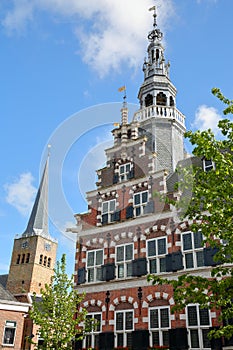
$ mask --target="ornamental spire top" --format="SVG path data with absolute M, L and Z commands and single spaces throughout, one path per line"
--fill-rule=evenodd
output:
M 150 8 L 149 11 L 153 11 L 154 22 L 153 23 L 153 30 L 149 32 L 148 36 L 148 40 L 152 42 L 156 40 L 161 40 L 163 36 L 163 34 L 160 30 L 160 29 L 157 28 L 157 19 L 156 21 L 157 15 L 156 10 L 156 6 L 154 6 Z

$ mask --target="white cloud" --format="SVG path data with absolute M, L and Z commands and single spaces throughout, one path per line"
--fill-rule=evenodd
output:
M 202 106 L 199 106 L 195 114 L 195 119 L 193 125 L 195 127 L 198 129 L 203 130 L 212 129 L 213 132 L 217 134 L 218 132 L 218 128 L 217 126 L 219 121 L 222 119 L 220 113 L 219 115 L 218 110 L 213 107 L 209 107 L 205 105 L 200 105 Z
M 24 173 L 20 175 L 18 179 L 11 184 L 7 184 L 5 185 L 5 189 L 7 193 L 6 199 L 7 203 L 8 203 L 17 209 L 22 215 L 27 216 L 29 213 L 32 207 L 34 198 L 37 190 L 36 189 L 32 184 L 32 183 L 34 179 L 31 173 Z
M 75 27 L 74 32 L 80 44 L 81 48 L 78 53 L 82 56 L 83 61 L 99 73 L 102 77 L 113 71 L 119 71 L 124 62 L 131 68 L 135 68 L 141 65 L 143 56 L 145 55 L 145 38 L 148 32 L 152 28 L 153 14 L 147 10 L 153 5 L 153 0 L 119 0 L 115 1 L 103 0 L 87 0 L 83 1 L 71 0 L 14 0 L 14 6 L 6 15 L 2 23 L 6 30 L 13 32 L 21 30 L 30 21 L 36 21 L 36 15 L 41 11 L 45 11 L 52 15 L 60 16 Z M 173 0 L 162 0 L 155 2 L 158 7 L 158 19 L 159 25 L 163 30 L 174 15 L 174 11 Z

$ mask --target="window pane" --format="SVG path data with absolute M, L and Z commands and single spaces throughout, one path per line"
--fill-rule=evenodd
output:
M 191 347 L 194 348 L 198 348 L 199 350 L 200 346 L 199 348 L 199 343 L 198 330 L 190 330 L 191 342 Z
M 169 315 L 168 308 L 163 308 L 165 309 L 160 309 L 160 318 L 161 328 L 168 328 L 169 326 Z
M 135 212 L 136 216 L 140 216 L 141 214 L 141 207 L 136 207 L 136 208 Z
M 123 313 L 121 312 L 117 313 L 116 314 L 116 330 L 123 330 Z
M 100 332 L 101 324 L 101 314 L 96 314 L 98 315 L 94 315 L 94 319 L 96 320 L 96 324 L 95 331 Z
M 162 333 L 163 339 L 163 343 L 164 347 L 165 345 L 168 346 L 169 344 L 169 332 L 168 331 L 164 331 Z
M 158 252 L 159 256 L 161 254 L 165 254 L 166 252 L 166 240 L 164 237 L 163 239 L 159 239 L 158 242 Z
M 94 251 L 90 252 L 88 252 L 87 261 L 87 266 L 89 267 L 90 266 L 94 266 Z
M 131 243 L 130 245 L 126 245 L 125 260 L 132 260 L 133 254 L 133 246 Z
M 153 346 L 157 346 L 155 345 L 159 346 L 160 345 L 159 340 L 159 332 L 152 332 L 152 342 Z
M 86 338 L 86 347 L 89 348 L 93 345 L 91 343 L 92 339 L 92 335 L 87 335 Z
M 152 241 L 148 241 L 147 244 L 148 256 L 155 256 L 156 254 L 156 241 L 154 240 L 150 240 Z
M 201 252 L 197 252 L 196 255 L 197 263 L 197 267 L 205 266 L 204 265 L 204 258 L 203 251 L 199 251 Z
M 130 276 L 132 276 L 132 263 L 128 263 L 127 266 L 127 274 L 128 278 Z
M 127 347 L 132 348 L 132 333 L 127 333 L 127 345 L 126 343 Z
M 189 254 L 185 254 L 185 260 L 186 268 L 192 268 L 194 267 L 193 258 L 193 254 L 191 253 L 187 253 Z
M 160 272 L 166 272 L 166 258 L 161 258 L 159 259 L 160 263 Z
M 201 232 L 199 231 L 200 232 L 193 233 L 194 237 L 194 248 L 201 248 L 202 246 L 203 237 Z
M 117 337 L 117 346 L 119 347 L 123 347 L 123 333 L 121 333 L 119 334 L 118 332 Z
M 152 259 L 154 260 L 149 260 L 149 263 L 150 273 L 157 273 L 156 259 Z
M 127 330 L 132 330 L 133 328 L 133 312 L 129 311 L 131 312 L 126 312 L 125 317 L 126 315 L 126 319 L 125 328 Z
M 202 335 L 204 348 L 211 348 L 211 343 L 208 337 L 209 329 L 203 329 L 202 331 Z
M 13 345 L 14 343 L 15 328 L 10 328 L 6 327 L 5 329 L 4 336 L 4 344 L 9 344 Z
M 192 249 L 192 243 L 191 236 L 191 232 L 189 233 L 183 234 L 183 250 L 188 250 Z
M 130 163 L 126 164 L 126 172 L 129 172 L 130 170 L 130 164 L 128 164 Z
M 148 200 L 148 193 L 147 192 L 143 192 L 142 195 L 142 203 L 146 203 Z
M 94 268 L 90 269 L 88 269 L 88 282 L 93 282 L 94 280 Z
M 157 328 L 159 327 L 158 318 L 158 309 L 153 309 L 151 310 L 150 311 L 150 328 Z
M 110 203 L 110 212 L 116 211 L 115 210 L 115 200 L 111 200 Z
M 94 337 L 94 346 L 96 349 L 99 348 L 99 334 L 95 334 Z
M 135 194 L 134 197 L 134 204 L 136 205 L 140 204 L 140 194 Z
M 124 276 L 124 266 L 125 265 L 121 264 L 119 265 L 118 266 L 118 278 L 123 278 Z
M 103 262 L 103 250 L 100 250 L 96 251 L 96 265 L 101 265 Z
M 208 309 L 199 309 L 200 323 L 200 325 L 209 325 L 210 321 L 209 323 L 209 313 Z
M 119 173 L 120 171 L 120 174 L 124 173 L 124 166 L 122 166 L 124 165 L 120 166 L 119 171 L 120 169 Z
M 197 315 L 196 306 L 188 306 L 188 322 L 189 326 L 196 326 L 197 324 Z
M 97 268 L 96 273 L 96 279 L 97 281 L 101 281 L 102 275 L 102 269 L 101 268 Z
M 102 202 L 102 212 L 103 214 L 108 212 L 108 202 L 104 202 L 103 204 Z
M 124 246 L 119 246 L 121 247 L 117 247 L 117 258 L 116 256 L 117 261 L 123 261 L 124 259 Z

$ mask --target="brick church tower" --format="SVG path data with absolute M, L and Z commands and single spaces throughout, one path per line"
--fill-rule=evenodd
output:
M 82 342 L 76 342 L 76 349 L 92 347 L 98 349 L 130 348 L 134 350 L 147 350 L 150 346 L 173 349 L 210 349 L 210 343 L 207 336 L 210 327 L 214 325 L 216 315 L 206 310 L 200 310 L 198 305 L 191 305 L 180 313 L 172 314 L 171 309 L 174 304 L 173 291 L 170 286 L 151 285 L 147 280 L 147 273 L 162 275 L 167 279 L 191 270 L 208 275 L 210 270 L 202 243 L 202 235 L 198 233 L 198 239 L 194 239 L 188 222 L 179 222 L 168 204 L 161 202 L 156 193 L 165 194 L 176 197 L 174 190 L 175 167 L 184 160 L 183 137 L 185 130 L 185 116 L 176 108 L 176 89 L 169 78 L 170 64 L 165 62 L 161 31 L 157 28 L 155 8 L 153 28 L 148 35 L 149 42 L 146 59 L 143 65 L 144 79 L 138 94 L 140 107 L 129 123 L 127 104 L 123 104 L 121 111 L 121 124 L 112 131 L 114 140 L 113 147 L 106 149 L 107 166 L 98 170 L 97 188 L 87 193 L 88 211 L 83 214 L 76 214 L 77 227 L 69 229 L 78 235 L 76 251 L 75 283 L 80 293 L 86 293 L 83 305 L 87 310 L 88 317 L 98 320 L 97 328 L 85 336 Z
M 46 283 L 50 283 L 56 259 L 57 243 L 49 234 L 48 229 L 48 159 L 47 161 L 44 170 L 39 188 L 26 230 L 23 234 L 16 237 L 14 243 L 10 268 L 7 283 L 7 288 L 13 295 L 17 295 L 31 293 L 40 294 L 40 289 L 44 287 Z

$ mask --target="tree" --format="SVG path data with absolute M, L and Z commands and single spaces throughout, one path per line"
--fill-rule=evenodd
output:
M 86 311 L 83 308 L 82 311 L 77 312 L 77 308 L 79 304 L 83 299 L 73 287 L 73 278 L 69 278 L 66 272 L 66 256 L 62 255 L 61 262 L 57 262 L 57 266 L 54 270 L 54 276 L 52 277 L 51 284 L 45 285 L 45 289 L 41 289 L 41 301 L 34 295 L 30 317 L 39 328 L 39 332 L 40 336 L 43 340 L 43 345 L 39 348 L 44 349 L 72 349 L 72 340 L 76 338 L 76 339 L 82 336 L 82 331 L 78 325 L 85 320 Z
M 218 125 L 222 135 L 218 141 L 211 130 L 193 132 L 189 130 L 185 135 L 194 146 L 193 155 L 201 158 L 214 161 L 214 167 L 211 171 L 205 172 L 199 167 L 195 168 L 191 166 L 178 170 L 180 180 L 177 185 L 182 194 L 192 194 L 190 195 L 181 195 L 181 200 L 175 202 L 171 200 L 168 201 L 176 206 L 177 212 L 182 213 L 182 219 L 186 218 L 194 221 L 191 230 L 195 233 L 201 231 L 204 238 L 204 244 L 210 247 L 215 254 L 214 258 L 216 266 L 213 267 L 209 278 L 187 274 L 179 276 L 177 280 L 173 280 L 160 278 L 153 275 L 148 275 L 148 280 L 155 284 L 169 284 L 173 286 L 175 305 L 172 311 L 181 310 L 190 303 L 199 303 L 201 307 L 219 311 L 220 315 L 219 320 L 220 327 L 210 332 L 210 336 L 217 338 L 224 336 L 229 339 L 233 334 L 233 248 L 233 122 L 227 119 L 222 119 Z M 227 106 L 222 113 L 226 115 L 233 112 L 233 101 L 225 98 L 219 89 L 215 88 L 211 92 Z

